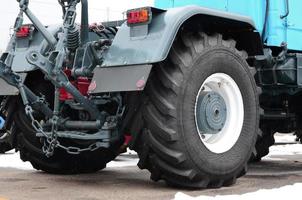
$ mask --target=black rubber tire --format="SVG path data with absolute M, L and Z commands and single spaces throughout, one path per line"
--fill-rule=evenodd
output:
M 145 128 L 142 132 L 139 145 L 136 150 L 140 158 L 138 165 L 141 169 L 148 169 L 151 173 L 151 179 L 155 181 L 164 180 L 169 185 L 178 187 L 201 188 L 217 188 L 234 184 L 237 178 L 246 173 L 249 159 L 252 153 L 256 154 L 255 147 L 256 139 L 261 133 L 259 126 L 260 112 L 258 96 L 260 92 L 256 85 L 254 78 L 256 71 L 246 63 L 247 54 L 243 51 L 238 51 L 234 40 L 223 40 L 221 34 L 208 35 L 202 32 L 195 33 L 185 32 L 178 35 L 166 60 L 153 68 L 146 90 L 146 102 L 142 111 L 145 124 Z M 197 131 L 194 114 L 195 102 L 199 89 L 204 80 L 214 73 L 225 73 L 232 77 L 239 87 L 243 97 L 244 107 L 244 122 L 240 137 L 236 143 L 229 151 L 219 154 L 214 153 L 207 149 L 200 139 Z
M 40 139 L 35 136 L 35 132 L 31 126 L 31 122 L 25 113 L 24 108 L 20 100 L 18 109 L 15 116 L 15 121 L 17 125 L 22 132 L 18 134 L 17 139 L 18 145 L 18 149 L 20 152 L 20 157 L 24 162 L 29 161 L 35 169 L 44 171 L 45 172 L 53 174 L 70 174 L 91 173 L 96 172 L 100 170 L 105 168 L 107 163 L 113 160 L 118 154 L 119 147 L 122 145 L 122 141 L 117 142 L 111 145 L 111 147 L 107 149 L 100 149 L 96 151 L 92 152 L 83 152 L 78 155 L 74 155 L 68 154 L 65 150 L 59 149 L 55 149 L 54 155 L 48 159 L 42 151 L 42 144 Z M 53 92 L 50 88 L 53 86 L 49 83 L 42 84 L 43 79 L 39 84 L 29 86 L 37 94 L 42 94 L 46 96 L 46 99 L 52 99 Z M 67 146 L 75 146 L 84 148 L 89 146 L 89 144 L 84 145 L 80 145 L 79 142 L 74 141 L 70 140 L 58 140 L 63 144 Z
M 256 143 L 256 150 L 257 154 L 256 155 L 251 157 L 250 162 L 257 162 L 261 161 L 262 158 L 269 154 L 269 148 L 275 144 L 274 133 L 270 128 L 261 128 L 263 136 L 258 139 Z
M 2 143 L 0 143 L 0 154 L 3 154 L 7 152 L 8 151 L 12 150 L 13 148 L 11 145 L 11 144 L 4 142 Z
M 294 134 L 296 137 L 296 142 L 298 142 L 302 144 L 302 130 L 298 129 L 299 130 L 296 130 Z

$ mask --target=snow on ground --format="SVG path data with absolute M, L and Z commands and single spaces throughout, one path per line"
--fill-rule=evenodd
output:
M 275 136 L 275 140 L 276 144 L 289 143 L 296 143 L 296 136 L 292 134 L 284 134 L 276 133 Z
M 14 168 L 24 170 L 33 170 L 33 168 L 29 162 L 23 162 L 20 158 L 19 153 L 15 153 L 13 149 L 12 151 L 8 152 L 5 154 L 0 154 L 0 168 Z
M 23 170 L 34 170 L 30 163 L 28 162 L 23 162 L 20 158 L 19 152 L 15 153 L 13 149 L 12 151 L 8 152 L 5 154 L 0 154 L 0 168 L 13 168 Z M 136 155 L 136 153 L 132 151 L 128 151 L 128 152 L 123 154 L 120 156 L 115 160 L 107 164 L 107 167 L 111 168 L 116 167 L 123 167 L 136 166 L 138 159 L 135 155 Z
M 299 200 L 301 199 L 301 195 L 302 183 L 297 183 L 297 184 L 286 186 L 279 188 L 268 190 L 261 190 L 251 193 L 249 193 L 241 195 L 237 195 L 217 196 L 213 197 L 205 196 L 195 197 L 191 197 L 185 194 L 180 192 L 176 194 L 174 200 L 244 200 L 267 199 L 282 200 L 287 199 L 290 197 L 291 200 Z
M 287 160 L 284 158 L 285 159 L 279 157 L 281 156 L 294 155 L 302 155 L 302 145 L 298 143 L 295 140 L 296 138 L 297 137 L 291 134 L 277 134 L 275 135 L 276 145 L 271 147 L 270 148 L 270 154 L 262 159 L 265 160 Z
M 113 161 L 107 164 L 107 167 L 123 167 L 136 166 L 139 160 L 137 157 L 137 156 L 136 152 L 128 150 L 127 152 L 118 157 Z
M 266 157 L 263 159 L 269 159 L 273 157 L 273 156 L 288 155 L 296 155 L 301 154 L 302 156 L 302 145 L 300 144 L 288 144 L 286 145 L 279 145 L 270 147 L 270 154 Z

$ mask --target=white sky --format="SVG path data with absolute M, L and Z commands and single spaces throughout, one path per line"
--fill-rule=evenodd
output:
M 109 20 L 115 20 L 122 19 L 123 15 L 122 13 L 128 9 L 133 8 L 150 5 L 153 5 L 153 0 L 88 0 L 90 13 L 90 22 L 97 22 L 106 21 L 109 17 Z M 1 5 L 0 8 L 0 51 L 5 49 L 9 38 L 10 28 L 14 25 L 15 18 L 18 12 L 18 5 L 16 0 L 0 0 Z M 61 8 L 57 2 L 57 0 L 30 0 L 30 8 L 41 21 L 45 25 L 49 24 L 53 24 L 62 23 L 61 18 L 62 14 L 61 12 Z M 79 10 L 77 20 L 81 19 L 80 18 L 80 9 Z M 78 9 L 80 6 L 78 4 Z

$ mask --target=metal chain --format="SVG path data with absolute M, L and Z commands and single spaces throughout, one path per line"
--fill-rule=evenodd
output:
M 40 123 L 34 118 L 33 113 L 33 109 L 28 104 L 25 108 L 25 113 L 29 116 L 32 122 L 32 126 L 37 132 L 42 134 L 45 138 L 44 143 L 42 149 L 44 154 L 48 157 L 49 157 L 53 156 L 55 148 L 59 148 L 63 149 L 69 154 L 77 155 L 83 152 L 90 151 L 92 152 L 97 150 L 103 146 L 101 142 L 96 142 L 92 144 L 88 147 L 86 148 L 82 148 L 71 146 L 65 146 L 59 143 L 57 135 L 54 131 L 51 135 L 53 136 L 48 136 L 44 131 Z
M 59 119 L 55 116 L 52 118 L 53 127 L 52 125 L 52 132 L 51 136 L 48 136 L 44 131 L 42 126 L 39 121 L 35 119 L 33 115 L 33 111 L 32 107 L 29 104 L 25 105 L 25 111 L 26 115 L 30 118 L 32 126 L 37 133 L 41 133 L 45 138 L 43 142 L 42 152 L 48 157 L 50 157 L 54 155 L 55 148 L 60 148 L 64 150 L 69 154 L 77 155 L 83 152 L 90 151 L 92 152 L 97 150 L 102 147 L 103 147 L 102 142 L 96 142 L 92 144 L 86 148 L 82 148 L 71 146 L 65 146 L 61 144 L 58 140 L 57 133 L 56 134 L 57 128 L 57 124 Z M 19 88 L 24 86 L 21 78 L 18 74 L 15 79 L 19 84 Z

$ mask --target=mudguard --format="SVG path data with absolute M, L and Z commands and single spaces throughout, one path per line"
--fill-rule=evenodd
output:
M 36 67 L 27 62 L 26 56 L 32 51 L 37 51 L 44 55 L 49 49 L 49 46 L 47 42 L 39 32 L 34 29 L 29 37 L 19 38 L 15 41 L 10 41 L 5 52 L 1 56 L 1 60 L 5 60 L 7 52 L 11 51 L 12 43 L 15 42 L 16 46 L 12 63 L 12 70 L 17 73 L 21 75 L 23 81 L 25 80 L 28 72 L 36 70 Z M 17 88 L 8 84 L 7 82 L 0 78 L 0 96 L 5 96 L 16 95 L 20 94 Z M 54 25 L 47 27 L 51 34 L 56 35 L 60 29 L 60 26 Z
M 164 60 L 167 56 L 180 27 L 189 19 L 194 16 L 200 15 L 207 16 L 214 16 L 220 18 L 221 23 L 238 24 L 236 25 L 242 28 L 246 28 L 251 30 L 255 30 L 255 25 L 251 18 L 244 16 L 196 6 L 185 6 L 187 7 L 174 8 L 167 10 L 161 10 L 155 9 L 156 13 L 153 13 L 153 18 L 151 24 L 148 25 L 147 34 L 140 34 L 145 30 L 139 31 L 140 26 L 129 27 L 126 22 L 123 24 L 115 37 L 112 45 L 104 55 L 104 61 L 101 67 L 121 66 L 132 65 L 139 65 L 156 63 Z M 142 27 L 140 28 L 145 29 L 146 27 Z
M 32 71 L 36 69 L 36 67 L 27 62 L 26 56 L 31 52 L 34 51 L 40 52 L 41 54 L 45 54 L 49 49 L 49 45 L 42 35 L 38 31 L 34 31 L 32 35 L 29 37 L 24 38 L 20 38 L 16 40 L 16 49 L 14 53 L 14 57 L 12 66 L 12 70 L 15 72 L 27 72 Z M 55 26 L 51 26 L 47 27 L 48 30 L 51 34 L 56 35 L 59 31 L 61 26 L 57 25 L 53 25 Z M 7 51 L 9 51 L 10 45 L 9 45 L 7 49 Z

